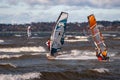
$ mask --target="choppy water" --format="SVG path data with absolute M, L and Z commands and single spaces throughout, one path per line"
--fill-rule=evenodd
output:
M 88 41 L 83 39 L 77 40 L 74 39 L 70 41 L 66 40 L 66 41 L 62 49 L 62 51 L 63 55 L 58 56 L 55 60 L 50 60 L 46 59 L 45 54 L 49 53 L 48 52 L 45 42 L 49 38 L 45 37 L 36 37 L 29 39 L 28 39 L 25 37 L 5 37 L 0 38 L 0 80 L 120 80 L 120 35 L 117 33 L 115 37 L 107 37 L 105 40 L 106 43 L 108 47 L 108 53 L 109 51 L 111 57 L 109 62 L 99 62 L 95 56 L 94 45 L 92 41 Z

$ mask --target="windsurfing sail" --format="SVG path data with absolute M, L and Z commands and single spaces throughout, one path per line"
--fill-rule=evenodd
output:
M 62 45 L 64 44 L 64 40 L 66 28 L 66 25 L 68 17 L 68 13 L 64 12 L 61 12 L 61 13 L 57 20 L 52 33 L 50 39 L 50 56 L 54 56 L 57 52 L 61 50 Z
M 31 37 L 31 26 L 28 26 L 27 29 L 27 34 L 28 38 Z
M 92 34 L 92 35 L 94 42 L 95 45 L 97 50 L 97 54 L 98 52 L 100 56 L 101 54 L 102 58 L 106 58 L 104 59 L 108 58 L 107 48 L 104 42 L 104 36 L 103 38 L 102 34 L 99 29 L 98 29 L 96 20 L 93 14 L 88 16 L 89 28 Z

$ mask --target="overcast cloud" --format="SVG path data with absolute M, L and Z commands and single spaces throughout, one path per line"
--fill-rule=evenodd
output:
M 56 21 L 56 20 L 59 15 L 61 11 L 64 11 L 69 13 L 69 17 L 68 21 L 71 22 L 82 22 L 87 21 L 87 16 L 91 14 L 95 14 L 97 20 L 109 20 L 111 21 L 116 20 L 120 20 L 120 4 L 120 0 L 1 0 L 0 7 L 0 23 L 10 23 L 14 21 L 17 23 L 22 23 L 39 22 L 47 22 Z

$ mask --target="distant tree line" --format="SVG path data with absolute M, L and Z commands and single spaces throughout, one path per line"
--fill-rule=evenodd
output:
M 24 31 L 22 32 L 26 31 L 28 26 L 31 26 L 31 30 L 35 32 L 50 31 L 52 31 L 55 25 L 55 22 L 36 22 L 38 23 L 33 22 L 29 24 L 0 24 L 0 32 L 13 31 Z M 98 26 L 99 25 L 101 25 L 103 26 L 99 28 L 103 30 L 106 31 L 120 31 L 120 21 L 112 21 L 114 22 L 106 21 L 97 21 Z M 88 22 L 84 22 L 80 23 L 76 22 L 72 23 L 73 22 L 71 22 L 67 23 L 66 31 L 67 30 L 68 31 L 72 31 L 77 32 L 82 31 L 88 29 Z

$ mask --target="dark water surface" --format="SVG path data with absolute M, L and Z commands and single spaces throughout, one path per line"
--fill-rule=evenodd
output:
M 110 54 L 110 61 L 106 62 L 101 62 L 96 60 L 95 54 L 93 41 L 84 41 L 72 42 L 68 42 L 66 41 L 62 49 L 63 55 L 63 56 L 56 58 L 58 59 L 52 60 L 48 60 L 45 55 L 48 53 L 47 46 L 46 48 L 45 42 L 47 41 L 48 37 L 42 37 L 44 36 L 37 37 L 33 37 L 29 39 L 28 40 L 25 36 L 23 37 L 19 36 L 5 37 L 1 37 L 0 40 L 0 80 L 120 80 L 120 37 L 117 32 L 116 35 L 118 36 L 114 37 L 107 37 L 105 38 L 105 42 L 108 47 L 108 51 Z M 76 54 L 73 56 L 71 56 L 71 54 Z

